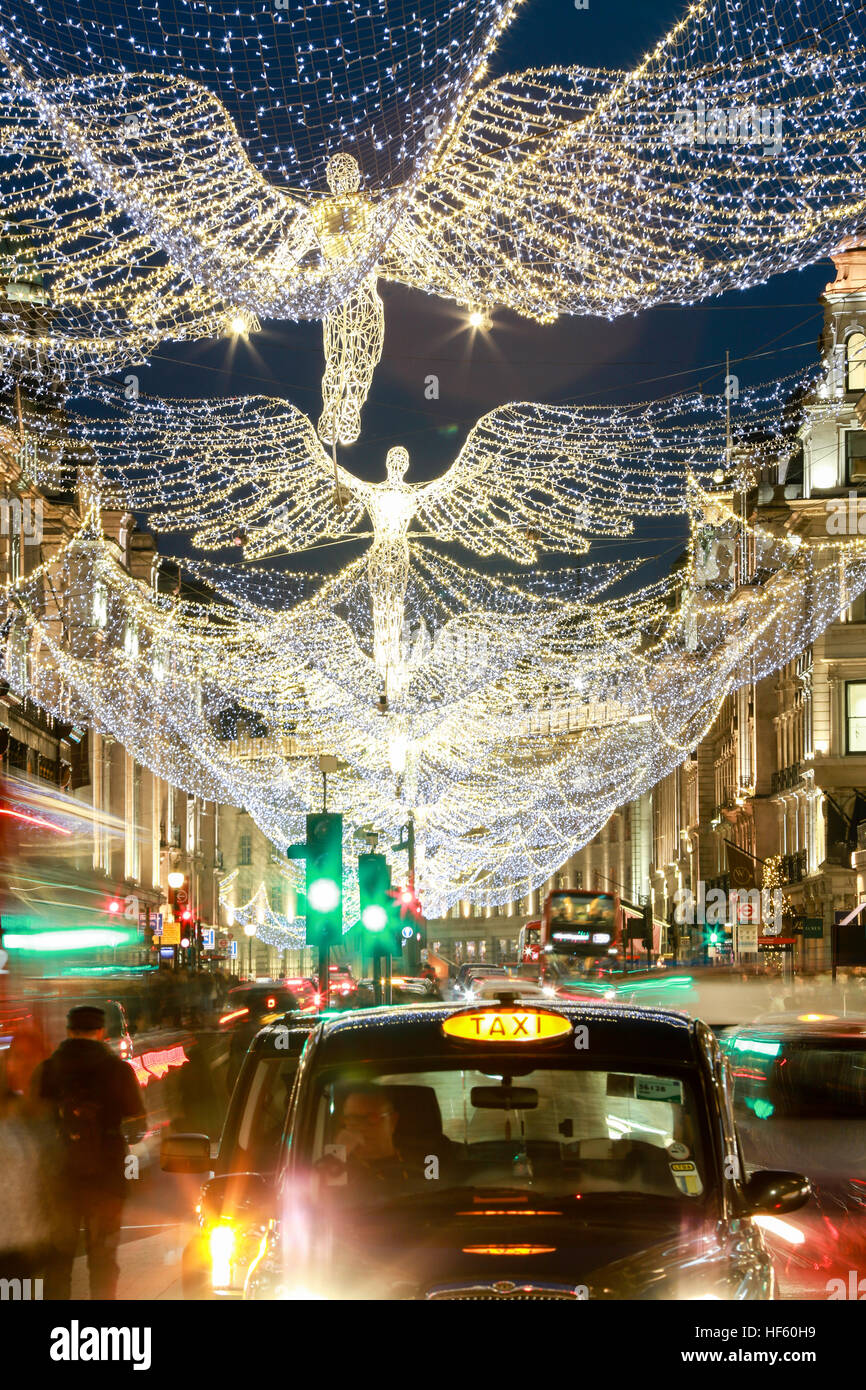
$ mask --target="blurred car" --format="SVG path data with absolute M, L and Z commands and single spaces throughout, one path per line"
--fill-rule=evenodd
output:
M 412 977 L 396 975 L 391 978 L 391 1003 L 397 1005 L 440 1002 L 442 997 L 436 981 L 424 976 Z M 364 1008 L 372 1007 L 376 1004 L 374 979 L 369 978 L 359 980 L 352 1007 Z
M 469 962 L 460 965 L 452 985 L 452 993 L 458 998 L 466 996 L 472 979 L 492 975 L 502 976 L 507 974 L 504 967 L 499 965 L 480 965 Z
M 274 1190 L 262 1190 L 261 1222 L 267 1233 L 246 1282 L 249 1299 L 560 1300 L 769 1299 L 773 1293 L 773 1269 L 756 1216 L 794 1211 L 809 1199 L 808 1181 L 796 1172 L 756 1172 L 747 1182 L 729 1163 L 739 1152 L 721 1050 L 706 1024 L 675 1012 L 549 1002 L 542 1006 L 439 1005 L 420 1011 L 393 1009 L 324 1020 L 310 1037 L 294 1092 Z
M 475 1000 L 489 1000 L 497 998 L 503 991 L 515 993 L 521 1000 L 534 999 L 547 1002 L 553 995 L 553 989 L 543 987 L 533 980 L 529 980 L 514 976 L 485 976 L 471 978 L 470 997 Z
M 304 1012 L 317 1013 L 321 1007 L 322 999 L 317 980 L 311 977 L 287 977 L 280 982 L 297 1000 L 299 1011 Z
M 295 1015 L 267 1026 L 255 1035 L 243 1062 L 231 1096 L 216 1154 L 213 1158 L 211 1141 L 206 1134 L 168 1134 L 162 1139 L 160 1161 L 163 1171 L 174 1173 L 207 1173 L 212 1176 L 202 1186 L 197 1207 L 198 1229 L 183 1251 L 182 1286 L 185 1299 L 200 1299 L 241 1296 L 248 1265 L 261 1243 L 262 1231 L 250 1217 L 247 1174 L 257 1174 L 253 1187 L 274 1171 L 292 1089 L 301 1054 L 315 1020 L 312 1015 Z
M 392 989 L 400 993 L 402 1002 L 442 1002 L 442 996 L 437 981 L 427 976 L 401 976 L 397 975 L 392 977 Z
M 93 1002 L 105 1012 L 105 1042 L 114 1053 L 123 1060 L 130 1060 L 134 1052 L 134 1042 L 125 1008 L 119 1000 L 111 999 L 84 1002 Z
M 866 1270 L 866 1017 L 845 1017 L 816 1013 L 774 1015 L 729 1032 L 721 1042 L 728 1054 L 734 1089 L 734 1105 L 747 1165 L 774 1164 L 794 1160 L 809 1173 L 816 1200 L 794 1218 L 769 1230 L 768 1237 L 778 1259 L 780 1278 L 798 1296 L 828 1297 L 829 1280 L 848 1277 L 849 1270 Z
M 301 1011 L 301 1001 L 294 991 L 277 982 L 267 981 L 236 987 L 229 991 L 223 1013 L 219 1019 L 219 1028 L 230 1035 L 226 1080 L 227 1089 L 230 1093 L 235 1085 L 245 1053 L 259 1030 L 266 1024 L 282 1018 L 285 1013 Z
M 329 1007 L 339 1007 L 355 995 L 357 984 L 350 967 L 346 965 L 332 964 L 329 968 Z

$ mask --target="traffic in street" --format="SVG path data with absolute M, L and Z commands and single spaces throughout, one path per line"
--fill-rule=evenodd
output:
M 576 943 L 547 953 L 550 912 L 518 962 L 448 971 L 427 950 L 419 977 L 397 974 L 389 957 L 375 956 L 387 1001 L 378 1005 L 349 962 L 330 965 L 328 989 L 315 975 L 226 985 L 218 978 L 103 975 L 84 1003 L 79 981 L 32 981 L 16 998 L 6 977 L 1 1132 L 8 1189 L 17 1195 L 0 1224 L 5 1273 L 51 1281 L 57 1192 L 94 1174 L 70 1168 L 66 1107 L 43 1073 L 71 1048 L 102 1053 L 135 1077 L 137 1095 L 119 1116 L 120 1150 L 90 1160 L 117 1186 L 116 1229 L 103 1252 L 78 1244 L 65 1296 L 182 1301 L 519 1299 L 768 1301 L 848 1298 L 848 1279 L 866 1250 L 866 979 L 852 971 L 830 979 L 715 967 L 629 966 Z M 67 1039 L 44 1058 L 41 1030 L 68 1005 Z

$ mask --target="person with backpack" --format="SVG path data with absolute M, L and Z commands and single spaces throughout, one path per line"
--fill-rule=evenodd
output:
M 99 1006 L 80 1005 L 71 1009 L 67 1017 L 67 1037 L 33 1075 L 33 1095 L 53 1112 L 60 1149 L 56 1214 L 58 1226 L 54 1256 L 45 1272 L 45 1298 L 64 1300 L 70 1297 L 71 1274 L 82 1226 L 84 1231 L 91 1299 L 115 1299 L 119 1272 L 117 1257 L 123 1202 L 126 1194 L 125 1165 L 127 1146 L 122 1127 L 125 1120 L 138 1121 L 144 1130 L 145 1105 L 133 1069 L 105 1047 L 105 1013 Z

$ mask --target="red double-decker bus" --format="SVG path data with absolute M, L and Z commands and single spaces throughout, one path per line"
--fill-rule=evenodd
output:
M 541 947 L 542 958 L 552 958 L 567 966 L 568 960 L 611 969 L 621 969 L 628 963 L 645 965 L 648 959 L 647 943 L 643 940 L 644 924 L 644 909 L 623 900 L 617 892 L 594 892 L 576 889 L 557 889 L 548 894 L 545 900 L 542 920 Z
M 540 962 L 542 947 L 542 919 L 536 919 L 528 922 L 520 928 L 518 939 L 518 965 L 536 965 Z

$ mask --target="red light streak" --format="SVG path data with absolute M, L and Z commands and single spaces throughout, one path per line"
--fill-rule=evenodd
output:
M 37 817 L 31 816 L 21 812 L 17 812 L 6 808 L 0 808 L 0 815 L 4 815 L 16 820 L 48 829 L 60 834 L 66 835 L 70 835 L 72 831 Z
M 219 1020 L 220 1025 L 224 1024 L 248 1014 L 249 1010 L 246 1006 L 233 1011 L 221 1017 Z

